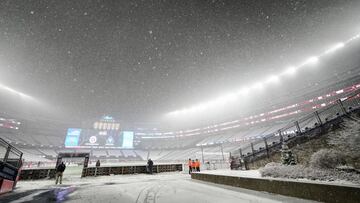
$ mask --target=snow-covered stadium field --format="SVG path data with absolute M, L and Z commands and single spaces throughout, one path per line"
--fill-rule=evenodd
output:
M 9 202 L 13 203 L 24 202 L 101 202 L 134 202 L 138 203 L 143 202 L 173 202 L 223 202 L 247 202 L 251 203 L 260 202 L 268 202 L 272 203 L 281 202 L 292 202 L 296 203 L 305 202 L 313 202 L 305 200 L 259 192 L 220 185 L 216 185 L 204 182 L 192 180 L 189 175 L 180 172 L 166 173 L 150 175 L 141 174 L 135 175 L 130 175 L 99 177 L 89 177 L 81 179 L 79 176 L 74 174 L 77 170 L 73 169 L 64 174 L 63 185 L 55 185 L 53 180 L 25 181 L 18 182 L 18 189 L 11 193 L 7 194 L 2 197 L 2 202 Z

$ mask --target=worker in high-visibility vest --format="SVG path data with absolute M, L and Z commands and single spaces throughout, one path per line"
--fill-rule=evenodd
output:
M 195 162 L 196 171 L 199 172 L 200 172 L 200 162 L 197 158 Z
M 192 162 L 191 158 L 189 158 L 188 163 L 189 170 L 189 174 L 191 174 L 192 170 Z

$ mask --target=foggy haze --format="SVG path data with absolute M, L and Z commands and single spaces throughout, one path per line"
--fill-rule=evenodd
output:
M 256 82 L 256 78 L 279 72 L 289 65 L 300 63 L 309 56 L 318 54 L 336 42 L 349 38 L 360 31 L 360 1 L 331 1 L 327 0 L 309 1 L 276 1 L 272 2 L 256 1 L 73 1 L 19 1 L 7 0 L 0 2 L 0 83 L 29 95 L 42 102 L 36 105 L 44 115 L 54 113 L 61 115 L 61 119 L 78 120 L 95 119 L 105 115 L 111 115 L 120 120 L 131 122 L 153 122 L 163 117 L 166 113 L 212 99 L 222 94 L 240 87 L 245 84 Z M 300 91 L 306 87 L 333 77 L 334 72 L 314 71 L 307 82 L 297 77 L 307 77 L 308 72 L 301 76 L 297 76 L 270 90 L 275 92 L 279 90 Z M 9 106 L 20 113 L 22 105 L 31 103 L 20 101 L 12 95 L 0 90 L 2 112 L 7 112 Z M 347 61 L 359 58 L 353 54 L 342 60 Z M 348 70 L 354 69 L 353 65 L 347 65 Z M 244 102 L 251 103 L 248 97 Z

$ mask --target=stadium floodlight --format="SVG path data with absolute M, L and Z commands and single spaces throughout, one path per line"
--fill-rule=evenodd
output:
M 222 105 L 229 102 L 237 100 L 239 95 L 243 96 L 248 95 L 251 89 L 260 90 L 264 88 L 264 83 L 270 82 L 272 83 L 279 82 L 279 76 L 287 75 L 294 75 L 297 71 L 297 69 L 307 65 L 311 65 L 315 64 L 319 61 L 319 57 L 321 57 L 326 54 L 334 52 L 342 48 L 347 44 L 351 42 L 360 38 L 360 34 L 358 34 L 344 42 L 340 42 L 336 44 L 331 48 L 327 50 L 318 56 L 314 56 L 310 57 L 301 64 L 296 67 L 291 66 L 286 69 L 278 76 L 276 75 L 270 76 L 263 84 L 262 82 L 258 82 L 249 87 L 244 87 L 234 93 L 227 94 L 216 99 L 205 103 L 199 104 L 190 108 L 175 111 L 168 113 L 171 115 L 176 115 L 188 113 L 190 112 L 206 110 L 208 108 L 216 107 L 218 105 Z M 12 92 L 16 91 L 10 88 L 7 88 L 8 91 Z M 5 88 L 0 85 L 0 88 Z
M 252 86 L 252 87 L 256 89 L 262 89 L 264 87 L 262 83 L 260 82 L 256 83 Z
M 235 101 L 239 98 L 238 97 L 237 95 L 233 93 L 230 93 L 224 96 L 225 97 L 227 101 Z
M 199 111 L 204 110 L 209 107 L 204 103 L 205 104 L 200 104 L 194 107 L 194 111 Z
M 244 95 L 243 96 L 248 94 L 249 92 L 249 88 L 245 87 L 242 88 L 242 89 L 238 91 L 238 94 Z
M 33 99 L 32 97 L 16 90 L 9 87 L 0 83 L 0 89 L 6 90 L 7 91 L 11 93 L 21 97 L 21 98 L 28 99 Z
M 17 94 L 19 93 L 15 90 L 9 87 L 2 85 L 0 85 L 1 88 L 8 91 L 9 92 L 16 94 Z
M 20 93 L 19 91 L 18 95 L 23 98 L 28 99 L 32 99 L 32 97 L 23 93 Z
M 358 34 L 354 36 L 346 41 L 346 45 L 347 43 L 351 43 L 353 41 L 358 39 L 359 37 L 360 39 L 360 34 Z
M 208 103 L 201 103 L 203 104 L 199 104 L 195 106 L 194 106 L 188 110 L 191 112 L 195 112 L 205 110 L 205 109 L 210 107 Z
M 360 34 L 358 34 L 356 35 L 349 40 L 348 42 L 355 40 L 359 38 L 360 38 Z
M 339 43 L 338 43 L 328 50 L 324 52 L 326 53 L 324 54 L 328 54 L 334 52 L 339 49 L 344 47 L 345 45 L 345 44 L 341 42 Z
M 170 112 L 168 115 L 172 116 L 176 116 L 182 113 L 180 112 L 182 111 L 177 110 L 177 111 Z
M 279 82 L 279 77 L 275 75 L 271 75 L 273 76 L 270 76 L 266 82 L 272 83 L 276 83 Z
M 290 75 L 294 75 L 296 72 L 296 68 L 292 66 L 290 67 L 288 67 L 283 73 L 283 74 Z
M 313 57 L 310 57 L 305 61 L 303 65 L 316 64 L 319 60 L 319 58 L 315 56 L 311 56 Z
M 238 95 L 231 93 L 229 93 L 225 95 L 220 97 L 217 100 L 216 98 L 216 103 L 219 104 L 224 104 L 228 102 L 235 101 L 236 101 L 238 97 L 236 96 Z
M 189 107 L 188 112 L 195 112 L 199 110 L 200 109 L 196 106 L 194 106 L 190 108 Z
M 184 114 L 190 112 L 190 108 L 185 108 L 180 111 L 183 115 Z

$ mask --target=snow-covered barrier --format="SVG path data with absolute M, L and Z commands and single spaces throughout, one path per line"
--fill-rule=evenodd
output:
M 20 174 L 20 180 L 33 180 L 49 178 L 55 178 L 56 170 L 55 168 L 38 168 L 36 169 L 23 169 Z
M 194 179 L 213 183 L 226 185 L 248 189 L 252 190 L 261 191 L 277 194 L 294 197 L 318 201 L 322 202 L 337 203 L 355 203 L 359 202 L 360 198 L 360 187 L 354 186 L 347 186 L 331 184 L 316 183 L 302 182 L 290 180 L 283 180 L 260 178 L 254 178 L 240 177 L 221 175 L 208 174 L 198 173 L 191 174 L 191 178 Z
M 112 166 L 96 167 L 92 167 L 84 168 L 82 172 L 82 177 L 91 176 L 104 176 L 113 174 L 114 175 L 136 174 L 143 173 L 147 173 L 147 166 L 145 165 L 135 165 L 131 166 Z M 153 168 L 153 173 L 181 171 L 183 170 L 182 164 L 161 164 L 157 165 L 154 165 Z

